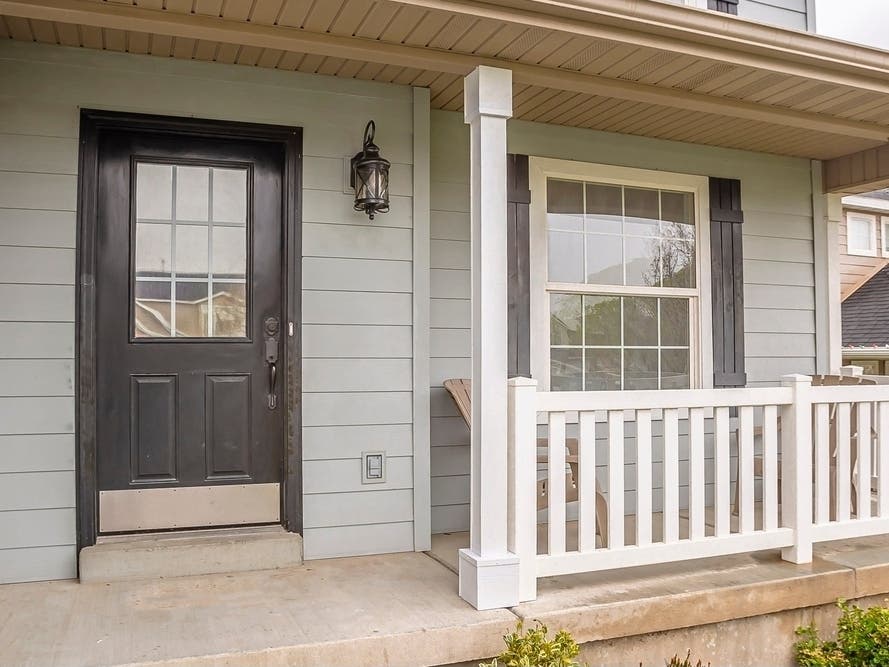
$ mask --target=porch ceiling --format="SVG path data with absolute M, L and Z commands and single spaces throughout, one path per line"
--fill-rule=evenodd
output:
M 889 53 L 689 8 L 645 0 L 577 0 L 557 3 L 543 0 L 197 0 L 0 0 L 0 36 L 13 39 L 160 56 L 248 65 L 430 87 L 433 109 L 462 109 L 462 78 L 478 63 L 512 68 L 514 79 L 515 117 L 520 119 L 825 160 L 884 145 L 889 137 Z

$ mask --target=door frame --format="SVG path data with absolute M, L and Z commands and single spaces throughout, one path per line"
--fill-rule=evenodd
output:
M 301 346 L 301 251 L 302 128 L 284 126 L 82 109 L 80 119 L 77 213 L 75 324 L 76 412 L 75 416 L 77 549 L 79 562 L 80 549 L 95 544 L 98 533 L 97 432 L 96 265 L 98 214 L 99 139 L 102 131 L 154 132 L 212 138 L 248 139 L 280 144 L 284 150 L 284 166 L 282 188 L 282 237 L 284 246 L 282 273 L 282 298 L 285 322 L 284 368 L 285 434 L 281 502 L 282 523 L 289 532 L 302 533 Z M 294 335 L 288 334 L 292 322 Z

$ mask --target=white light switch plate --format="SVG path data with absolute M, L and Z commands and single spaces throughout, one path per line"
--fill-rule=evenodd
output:
M 378 451 L 374 452 L 363 452 L 361 456 L 362 470 L 362 484 L 373 484 L 385 482 L 385 452 Z

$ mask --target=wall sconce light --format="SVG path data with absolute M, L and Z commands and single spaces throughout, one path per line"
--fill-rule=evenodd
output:
M 376 213 L 385 213 L 389 211 L 389 174 L 390 162 L 381 157 L 379 147 L 373 143 L 375 132 L 375 124 L 372 120 L 367 123 L 364 134 L 363 150 L 354 156 L 351 161 L 351 168 L 350 185 L 355 191 L 354 210 L 359 211 L 365 211 L 370 220 L 374 219 Z

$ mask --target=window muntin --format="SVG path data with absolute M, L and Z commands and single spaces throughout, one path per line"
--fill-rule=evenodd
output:
M 696 193 L 703 190 L 695 177 L 678 177 L 681 188 L 652 186 L 649 179 L 637 185 L 630 179 L 624 181 L 572 178 L 559 172 L 542 179 L 536 191 L 546 190 L 546 205 L 538 215 L 545 229 L 536 237 L 547 244 L 545 266 L 541 266 L 546 317 L 547 365 L 545 370 L 551 390 L 680 389 L 699 385 L 701 360 L 697 358 L 701 324 L 698 256 L 700 247 Z
M 854 213 L 850 213 L 846 215 L 847 237 L 847 249 L 849 254 L 863 255 L 870 256 L 876 255 L 876 216 Z
M 247 254 L 248 248 L 247 169 L 153 163 L 136 161 L 133 284 L 133 334 L 135 338 L 245 338 L 247 334 Z

